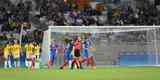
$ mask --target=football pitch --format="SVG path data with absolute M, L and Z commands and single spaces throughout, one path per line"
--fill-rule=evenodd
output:
M 77 70 L 73 70 L 65 69 L 67 70 L 51 69 L 39 69 L 35 70 L 19 69 L 0 69 L 0 80 L 160 80 L 160 67 L 104 67 L 106 68 L 102 67 L 104 68 L 90 69 Z

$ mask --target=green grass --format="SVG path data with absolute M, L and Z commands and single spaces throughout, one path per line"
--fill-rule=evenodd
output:
M 104 68 L 98 68 L 94 70 L 92 69 L 74 70 L 66 70 L 50 69 L 52 70 L 44 69 L 40 69 L 32 71 L 25 69 L 0 69 L 0 80 L 160 80 L 160 67 L 108 67 Z

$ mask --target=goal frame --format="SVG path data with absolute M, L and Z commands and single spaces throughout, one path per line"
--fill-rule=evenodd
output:
M 138 31 L 150 30 L 154 29 L 153 30 L 157 28 L 159 28 L 159 26 L 50 26 L 49 25 L 48 30 L 44 31 L 44 34 L 42 46 L 42 66 L 43 64 L 45 65 L 48 61 L 50 51 L 51 35 L 52 32 L 57 32 L 64 33 L 68 32 L 77 33 L 88 33 L 86 32 L 93 33 L 103 33 L 118 32 L 123 32 Z M 156 64 L 157 66 L 159 62 L 158 61 L 158 56 L 156 58 Z M 158 49 L 156 49 L 156 55 L 159 55 L 158 53 Z M 158 44 L 155 44 L 155 48 L 157 45 Z M 156 37 L 156 34 L 155 35 Z

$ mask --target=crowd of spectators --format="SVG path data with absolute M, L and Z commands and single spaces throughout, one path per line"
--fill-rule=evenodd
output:
M 149 2 L 145 2 L 147 3 L 144 3 L 144 6 L 132 8 L 132 7 L 128 5 L 129 6 L 123 6 L 116 8 L 109 12 L 108 11 L 108 15 L 107 15 L 110 20 L 108 21 L 109 25 L 151 25 L 149 26 L 155 25 L 159 25 L 160 23 L 160 17 L 159 12 L 155 5 L 149 3 Z
M 84 6 L 83 7 L 78 4 L 80 0 L 25 0 L 20 0 L 17 4 L 13 4 L 10 0 L 2 0 L 1 2 L 0 0 L 0 4 L 4 4 L 0 6 L 0 20 L 1 30 L 4 31 L 13 31 L 20 32 L 20 28 L 24 22 L 27 23 L 27 28 L 29 28 L 34 24 L 32 21 L 33 17 L 37 17 L 39 20 L 44 19 L 47 24 L 52 25 L 56 25 L 61 26 L 65 25 L 72 26 L 81 26 L 86 25 L 84 26 L 99 25 L 156 25 L 160 24 L 160 21 L 159 12 L 155 5 L 150 3 L 146 1 L 143 6 L 137 7 L 138 6 L 132 7 L 130 6 L 132 5 L 128 5 L 124 4 L 119 6 L 116 6 L 119 2 L 119 1 L 115 3 L 115 8 L 110 7 L 112 8 L 107 7 L 105 3 L 98 3 L 102 6 L 101 7 L 97 7 L 97 5 L 95 9 L 90 3 L 92 2 L 88 2 L 88 4 Z M 37 12 L 40 14 L 35 14 L 33 13 Z M 105 12 L 107 13 L 102 13 Z
M 35 10 L 32 8 L 33 4 L 32 1 L 26 1 L 20 0 L 17 4 L 16 2 L 14 3 L 10 0 L 1 0 L 0 3 L 1 4 L 0 7 L 0 46 L 2 46 L 9 41 L 14 39 L 19 40 L 20 38 L 20 34 L 22 26 L 23 26 L 22 43 L 25 43 L 30 40 L 37 40 L 37 43 L 38 42 L 42 42 L 40 41 L 42 40 L 41 31 L 37 30 L 32 30 L 31 28 L 33 24 L 31 18 L 32 20 L 32 12 Z M 41 40 L 38 40 L 37 39 L 37 38 L 39 39 Z M 39 35 L 40 35 L 39 37 L 38 35 Z M 34 37 L 36 36 L 38 37 Z M 39 38 L 40 37 L 41 37 L 41 38 Z
M 134 7 L 134 8 L 129 5 L 121 5 L 117 7 L 111 9 L 107 7 L 106 8 L 105 4 L 100 3 L 101 7 L 99 7 L 93 8 L 93 6 L 89 4 L 86 5 L 82 7 L 76 1 L 80 1 L 78 0 L 25 0 L 21 0 L 17 3 L 15 4 L 9 0 L 1 0 L 0 3 L 1 4 L 0 9 L 0 36 L 1 40 L 5 40 L 7 35 L 12 34 L 16 34 L 20 34 L 21 28 L 23 23 L 25 33 L 34 33 L 32 32 L 27 32 L 28 29 L 31 29 L 31 27 L 34 27 L 33 17 L 37 17 L 39 21 L 47 22 L 47 24 L 52 25 L 56 25 L 61 26 L 66 25 L 71 26 L 69 25 L 76 26 L 80 26 L 105 25 L 159 25 L 160 23 L 159 11 L 158 10 L 155 6 L 154 4 L 150 4 L 150 3 L 146 1 L 141 7 Z M 24 41 L 29 39 L 26 39 L 26 35 L 23 35 L 23 38 L 25 38 L 25 40 L 21 40 Z M 107 11 L 106 15 L 102 12 Z M 34 2 L 36 4 L 33 6 Z M 37 12 L 40 14 L 35 14 Z M 107 19 L 104 18 L 109 18 Z
M 135 7 L 131 6 L 133 5 L 128 5 L 124 4 L 116 6 L 117 4 L 121 4 L 119 1 L 114 4 L 115 8 L 110 8 L 105 5 L 107 4 L 102 4 L 104 5 L 102 10 L 100 11 L 99 11 L 95 8 L 94 8 L 90 5 L 86 6 L 82 8 L 79 7 L 76 2 L 68 2 L 70 3 L 65 2 L 62 0 L 48 0 L 48 3 L 47 1 L 43 3 L 44 5 L 43 7 L 47 6 L 45 7 L 47 8 L 43 8 L 42 11 L 43 14 L 46 14 L 47 18 L 51 25 L 68 25 L 79 26 L 86 25 L 84 26 L 99 25 L 159 25 L 160 23 L 160 17 L 158 9 L 156 6 L 157 5 L 152 4 L 148 1 L 147 0 L 143 1 L 142 0 L 140 4 L 135 5 Z M 106 11 L 108 13 L 104 14 L 102 13 Z M 71 1 L 75 1 L 77 0 L 73 0 Z M 127 3 L 130 4 L 132 3 Z M 70 1 L 72 0 L 68 0 Z M 115 1 L 117 0 L 113 0 Z M 46 4 L 48 5 L 45 5 Z M 142 6 L 139 6 L 140 5 Z M 101 18 L 102 17 L 104 18 Z M 108 19 L 105 19 L 106 18 Z
M 102 14 L 102 13 L 91 7 L 91 5 L 84 6 L 83 8 L 80 7 L 76 1 L 77 0 L 68 0 L 68 2 L 64 2 L 64 0 L 46 0 L 48 1 L 44 1 L 42 5 L 43 5 L 40 9 L 40 13 L 41 17 L 44 16 L 46 17 L 50 25 L 61 25 L 59 26 L 66 25 L 78 26 L 85 25 L 101 25 L 97 23 L 99 23 L 99 21 L 97 16 L 98 16 Z
M 30 16 L 29 13 L 31 9 L 30 8 L 30 4 L 29 6 L 28 2 L 23 3 L 21 0 L 18 4 L 13 4 L 11 1 L 7 0 L 2 0 L 1 2 L 0 0 L 1 4 L 2 4 L 4 5 L 0 6 L 0 18 L 1 32 L 6 31 L 8 32 L 9 31 L 21 32 L 20 31 L 21 26 L 24 22 L 27 23 L 27 27 L 30 27 L 31 23 L 30 22 L 30 18 L 29 20 Z

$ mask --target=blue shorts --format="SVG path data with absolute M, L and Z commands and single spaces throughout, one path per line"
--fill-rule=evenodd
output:
M 73 59 L 73 57 L 71 53 L 71 51 L 67 50 L 67 51 L 64 56 L 65 60 L 67 60 L 68 61 Z
M 56 59 L 56 55 L 57 57 L 56 53 L 52 53 L 51 51 L 50 56 L 50 58 L 53 63 Z
M 83 57 L 89 57 L 89 49 L 84 49 L 83 52 Z

